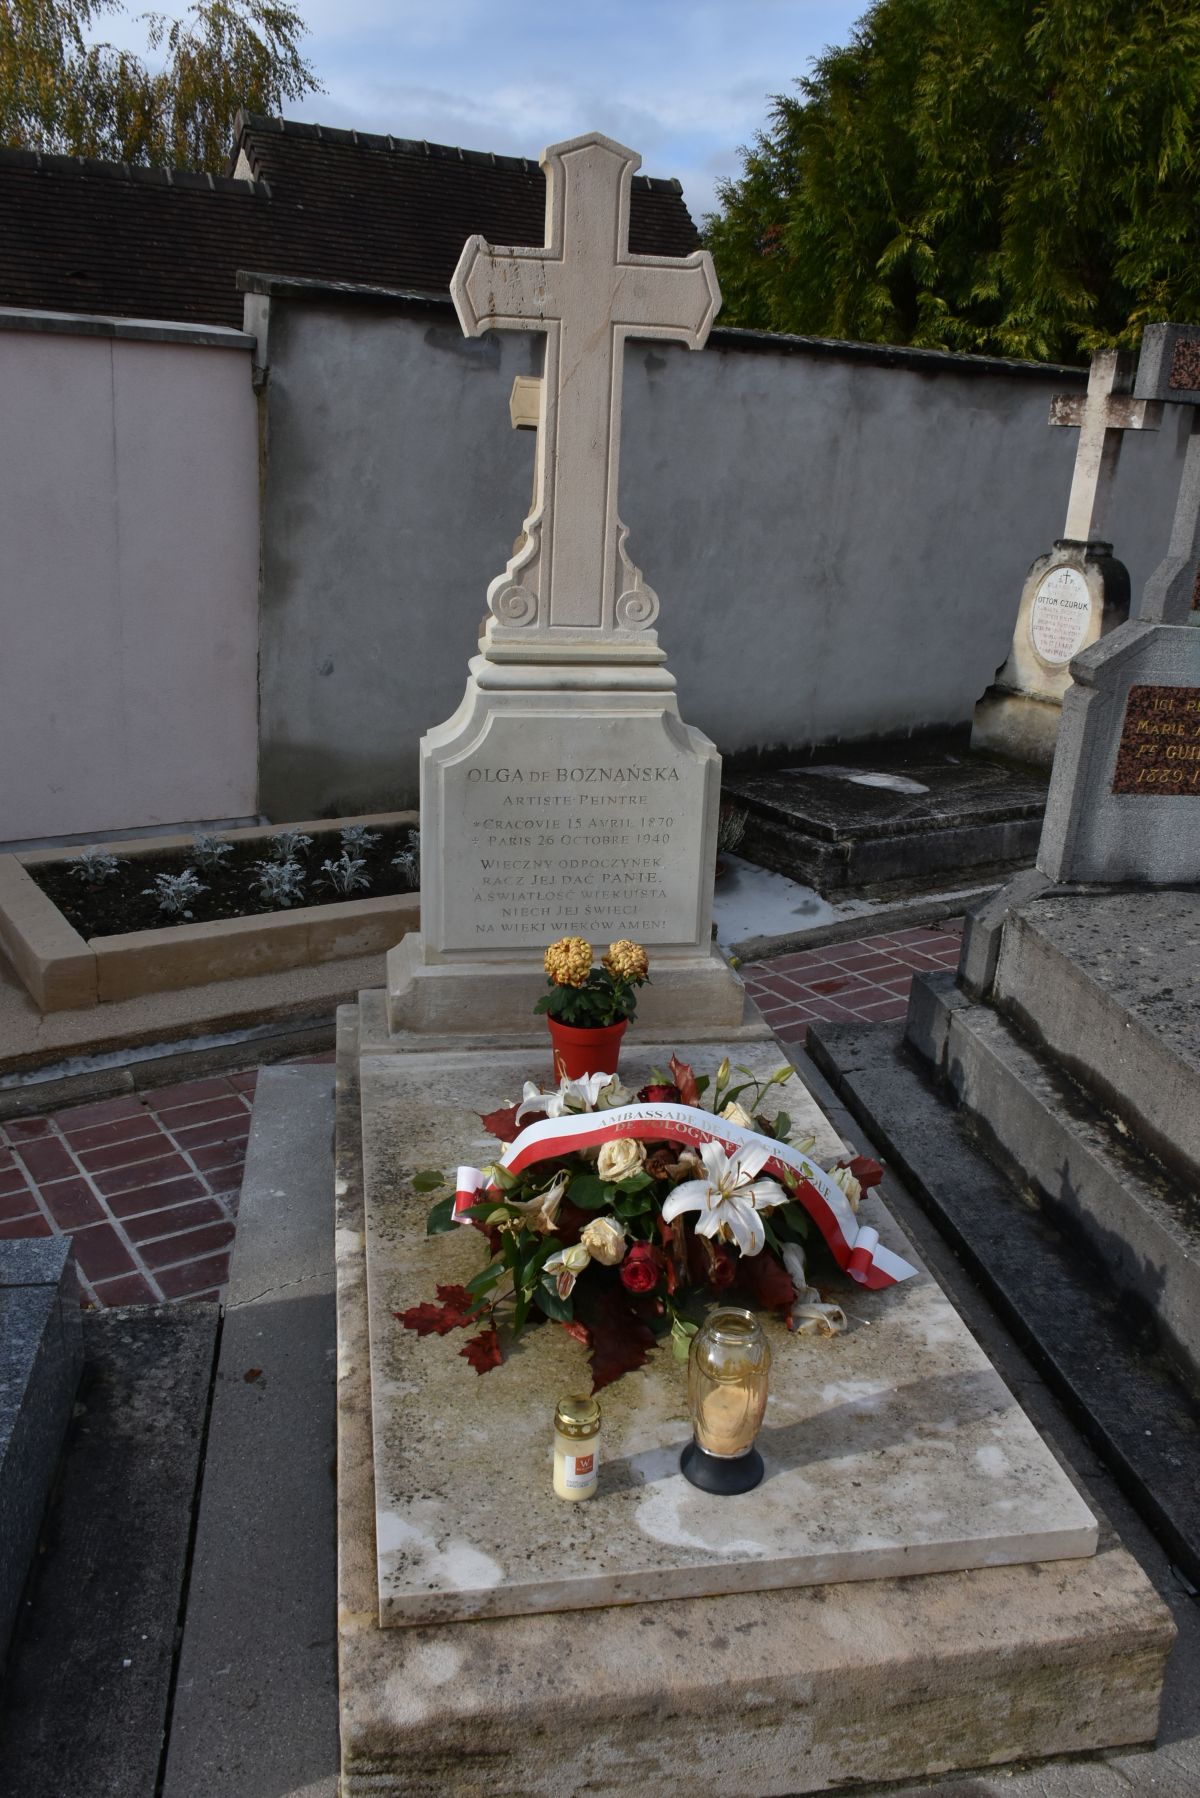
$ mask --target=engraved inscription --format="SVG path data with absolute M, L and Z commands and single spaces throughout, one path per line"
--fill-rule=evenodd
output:
M 1061 566 L 1049 570 L 1040 583 L 1032 603 L 1029 620 L 1030 639 L 1035 653 L 1044 664 L 1057 668 L 1065 667 L 1080 650 L 1088 634 L 1092 619 L 1092 600 L 1085 579 L 1076 568 Z
M 1200 797 L 1200 688 L 1150 685 L 1133 685 L 1129 691 L 1111 792 L 1155 796 L 1181 795 Z
M 513 731 L 490 735 L 486 750 L 447 773 L 446 811 L 455 821 L 456 868 L 445 894 L 445 948 L 500 948 L 542 945 L 563 934 L 577 934 L 598 945 L 622 936 L 653 944 L 689 941 L 696 930 L 697 858 L 704 804 L 704 770 L 689 756 L 680 754 L 658 733 L 648 756 L 645 735 L 627 759 L 607 746 L 598 758 L 593 744 L 544 759 Z

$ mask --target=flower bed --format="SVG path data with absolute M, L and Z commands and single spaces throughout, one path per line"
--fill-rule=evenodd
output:
M 182 835 L 105 845 L 102 853 L 120 864 L 110 878 L 100 866 L 80 867 L 85 858 L 77 848 L 0 856 L 0 944 L 42 1012 L 69 1009 L 386 950 L 419 924 L 419 895 L 411 873 L 417 862 L 395 867 L 416 834 L 417 813 L 406 812 L 300 823 L 286 828 L 312 840 L 289 859 L 302 873 L 284 880 L 284 894 L 261 892 L 262 868 L 283 865 L 276 844 L 282 827 L 230 830 L 215 840 L 229 848 L 210 867 L 197 866 L 195 837 Z M 343 850 L 343 833 L 349 829 L 379 838 L 358 852 Z M 201 893 L 179 882 L 189 869 Z M 177 909 L 162 907 L 164 893 Z

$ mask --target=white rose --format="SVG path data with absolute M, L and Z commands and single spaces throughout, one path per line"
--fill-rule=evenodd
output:
M 737 1101 L 731 1101 L 723 1109 L 720 1115 L 724 1118 L 744 1128 L 754 1129 L 754 1120 Z
M 600 1149 L 597 1164 L 598 1176 L 605 1181 L 616 1181 L 631 1177 L 641 1170 L 646 1160 L 646 1151 L 642 1143 L 634 1139 L 620 1138 L 604 1143 Z
M 615 1266 L 624 1259 L 626 1238 L 624 1229 L 615 1217 L 605 1216 L 590 1221 L 581 1231 L 580 1242 L 592 1259 L 604 1265 Z

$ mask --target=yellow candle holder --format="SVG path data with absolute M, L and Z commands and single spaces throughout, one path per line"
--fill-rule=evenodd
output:
M 752 1312 L 726 1306 L 711 1313 L 692 1340 L 688 1364 L 688 1397 L 694 1437 L 681 1454 L 681 1471 L 692 1484 L 707 1492 L 726 1495 L 750 1491 L 762 1481 L 765 1466 L 754 1442 L 762 1423 L 767 1399 L 771 1352 L 765 1333 Z

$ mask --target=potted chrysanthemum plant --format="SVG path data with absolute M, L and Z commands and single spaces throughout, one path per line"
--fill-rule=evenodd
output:
M 649 961 L 645 948 L 626 939 L 612 943 L 596 967 L 591 944 L 579 937 L 564 937 L 547 947 L 543 959 L 550 989 L 536 1004 L 535 1011 L 546 1016 L 553 1046 L 555 1079 L 577 1079 L 587 1074 L 617 1072 L 621 1040 L 637 1005 L 637 989 L 647 981 Z

